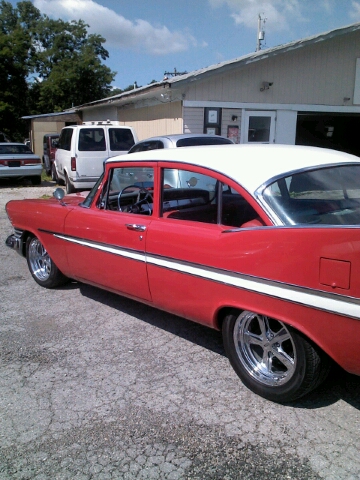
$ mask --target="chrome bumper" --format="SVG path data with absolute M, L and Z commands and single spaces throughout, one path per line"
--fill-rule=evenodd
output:
M 21 230 L 16 230 L 15 228 L 15 232 L 6 239 L 5 244 L 10 248 L 11 248 L 16 251 L 22 256 L 23 256 L 23 243 L 24 245 L 23 236 L 23 231 Z

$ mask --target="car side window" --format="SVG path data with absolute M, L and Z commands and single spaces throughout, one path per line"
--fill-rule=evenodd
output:
M 242 195 L 223 182 L 219 181 L 214 177 L 180 169 L 168 169 L 164 168 L 162 176 L 163 177 L 162 188 L 162 213 L 163 217 L 172 219 L 185 220 L 236 227 L 240 227 L 244 224 L 257 218 L 258 214 Z
M 129 128 L 109 128 L 110 150 L 113 151 L 127 151 L 135 144 L 132 132 Z
M 104 207 L 108 210 L 138 214 L 151 215 L 153 210 L 154 169 L 150 167 L 126 167 L 124 168 L 113 168 L 110 172 L 109 176 L 110 180 L 107 195 L 107 200 Z
M 71 142 L 73 131 L 72 127 L 67 129 L 63 129 L 61 132 L 59 140 L 58 148 L 61 149 L 69 151 L 71 150 Z

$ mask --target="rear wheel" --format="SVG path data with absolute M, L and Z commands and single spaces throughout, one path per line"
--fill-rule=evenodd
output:
M 71 183 L 67 175 L 65 177 L 66 193 L 69 194 L 76 192 L 74 187 Z
M 52 162 L 51 171 L 51 176 L 52 180 L 56 182 L 57 184 L 58 182 L 58 176 L 56 170 L 55 164 L 53 163 Z
M 27 238 L 26 247 L 26 256 L 29 270 L 35 281 L 40 285 L 46 288 L 53 288 L 64 284 L 69 280 L 60 271 L 50 257 L 45 248 L 37 237 L 31 236 Z
M 225 318 L 222 330 L 225 350 L 232 366 L 245 385 L 255 393 L 267 399 L 280 403 L 292 401 L 301 397 L 311 391 L 325 379 L 329 370 L 330 362 L 327 356 L 307 339 L 295 330 L 279 321 L 263 315 L 248 311 L 234 311 Z

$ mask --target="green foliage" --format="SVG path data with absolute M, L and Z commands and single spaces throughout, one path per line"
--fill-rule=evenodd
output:
M 111 84 L 116 74 L 102 63 L 108 58 L 108 52 L 103 46 L 105 39 L 99 35 L 88 34 L 87 30 L 88 26 L 82 20 L 69 22 L 51 19 L 35 8 L 30 0 L 20 1 L 15 8 L 8 1 L 0 0 L 0 129 L 15 140 L 25 136 L 26 127 L 20 120 L 21 116 L 33 114 L 49 113 L 59 111 L 103 98 L 111 94 Z

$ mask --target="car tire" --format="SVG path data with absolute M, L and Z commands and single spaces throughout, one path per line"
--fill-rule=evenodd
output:
M 75 192 L 75 188 L 74 187 L 71 183 L 67 175 L 65 175 L 65 179 L 66 191 L 67 194 L 70 194 Z
M 39 175 L 37 176 L 35 176 L 31 177 L 31 181 L 33 185 L 41 185 L 41 176 Z
M 47 176 L 50 176 L 51 174 L 51 164 L 48 169 L 44 158 L 43 156 L 42 164 L 43 162 L 43 167 L 45 170 Z
M 326 378 L 331 366 L 329 357 L 325 354 L 300 333 L 284 323 L 260 314 L 248 311 L 241 312 L 233 310 L 224 320 L 222 327 L 224 346 L 226 353 L 233 368 L 242 381 L 250 390 L 266 399 L 280 403 L 286 403 L 297 399 L 305 395 L 315 388 Z
M 52 180 L 56 182 L 57 183 L 59 183 L 59 181 L 55 165 L 56 164 L 52 163 L 51 170 L 51 176 Z
M 26 243 L 26 256 L 28 267 L 32 276 L 37 283 L 43 287 L 48 288 L 54 288 L 64 284 L 70 280 L 62 274 L 53 261 L 40 241 L 36 236 L 28 236 Z

